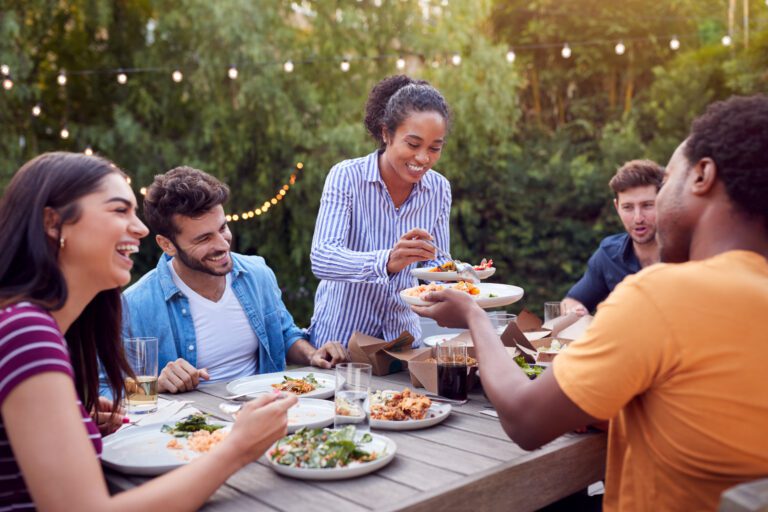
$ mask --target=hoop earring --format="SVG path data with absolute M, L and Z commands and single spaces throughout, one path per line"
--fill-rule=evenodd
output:
M 63 249 L 65 246 L 65 239 L 62 235 L 59 240 L 59 245 L 60 249 Z

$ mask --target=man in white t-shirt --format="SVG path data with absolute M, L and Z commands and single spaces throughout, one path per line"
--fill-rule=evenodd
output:
M 229 194 L 228 188 L 209 174 L 189 167 L 179 167 L 155 178 L 144 199 L 144 216 L 164 253 L 157 266 L 124 292 L 124 336 L 155 336 L 159 338 L 160 392 L 180 392 L 195 389 L 202 380 L 229 381 L 243 376 L 281 371 L 287 362 L 329 368 L 349 358 L 341 343 L 332 343 L 316 349 L 308 342 L 304 331 L 296 326 L 281 299 L 281 293 L 274 275 L 261 257 L 236 254 L 229 251 L 232 237 L 227 225 L 223 205 Z

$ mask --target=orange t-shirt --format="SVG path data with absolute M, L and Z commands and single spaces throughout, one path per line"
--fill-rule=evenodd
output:
M 695 510 L 717 510 L 721 492 L 733 485 L 768 475 L 768 260 L 754 252 L 731 251 L 706 260 L 677 264 L 657 264 L 625 279 L 598 309 L 595 319 L 583 337 L 569 346 L 554 360 L 554 375 L 561 389 L 577 406 L 595 418 L 610 420 L 604 507 L 606 511 Z

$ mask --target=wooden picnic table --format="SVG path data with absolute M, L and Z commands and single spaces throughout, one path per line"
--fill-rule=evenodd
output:
M 404 432 L 378 431 L 395 441 L 397 449 L 396 457 L 388 466 L 372 474 L 348 480 L 318 482 L 292 479 L 278 475 L 262 459 L 243 468 L 235 474 L 211 497 L 202 511 L 330 511 L 397 510 L 420 511 L 445 510 L 493 510 L 524 511 L 535 510 L 576 492 L 605 477 L 606 435 L 602 433 L 566 434 L 537 450 L 526 452 L 507 438 L 498 419 L 479 413 L 491 405 L 481 392 L 475 391 L 465 405 L 456 406 L 447 420 L 432 428 Z M 228 393 L 223 382 L 201 386 L 197 391 L 165 397 L 173 399 L 192 400 L 198 409 L 224 419 L 217 406 Z M 118 492 L 138 485 L 148 479 L 105 470 L 111 492 Z M 372 379 L 372 389 L 400 389 L 410 385 L 408 371 Z M 310 371 L 333 373 L 315 368 L 305 368 Z

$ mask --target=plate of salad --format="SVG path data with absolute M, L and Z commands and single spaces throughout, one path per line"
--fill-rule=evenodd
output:
M 144 426 L 130 427 L 104 438 L 103 450 L 101 459 L 104 466 L 129 474 L 140 475 L 159 475 L 179 467 L 212 450 L 225 439 L 231 429 L 232 423 L 211 418 L 203 414 L 197 413 L 186 417 L 172 424 L 152 424 Z
M 300 371 L 287 371 L 243 377 L 230 382 L 226 387 L 227 391 L 233 395 L 246 395 L 244 398 L 270 392 L 281 391 L 290 392 L 304 398 L 329 398 L 333 396 L 335 391 L 335 377 L 324 373 Z
M 335 480 L 352 478 L 373 472 L 389 464 L 395 456 L 396 444 L 390 439 L 382 435 L 370 433 L 358 433 L 354 426 L 350 425 L 337 430 L 327 429 L 302 429 L 278 441 L 267 451 L 266 458 L 271 468 L 280 474 L 298 479 L 319 480 Z

